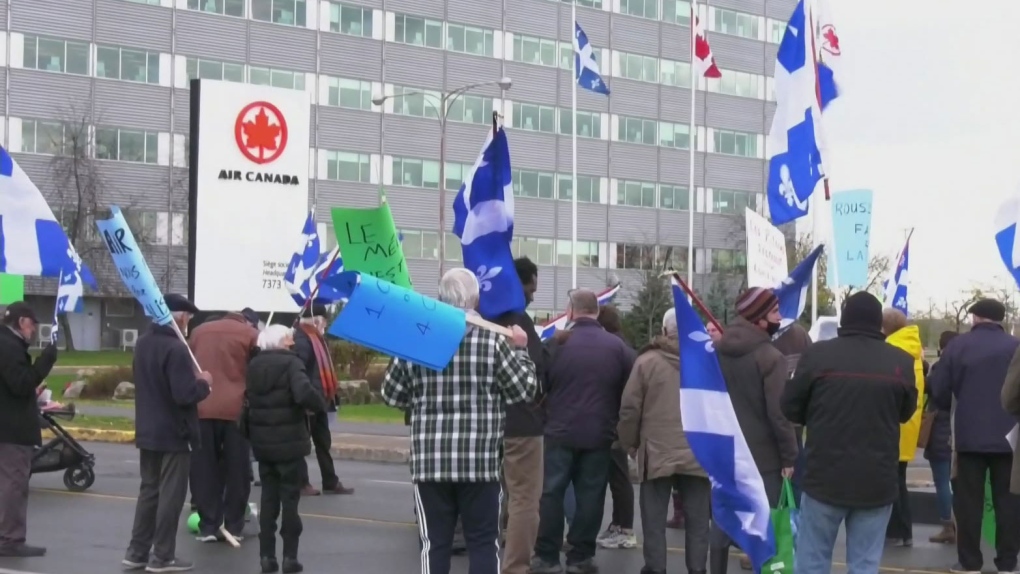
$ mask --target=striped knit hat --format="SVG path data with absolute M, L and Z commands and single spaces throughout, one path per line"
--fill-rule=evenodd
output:
M 738 298 L 736 302 L 736 311 L 742 317 L 752 323 L 756 323 L 761 320 L 765 319 L 769 312 L 773 309 L 777 307 L 779 303 L 777 298 L 770 289 L 759 287 L 752 287 L 743 292 Z

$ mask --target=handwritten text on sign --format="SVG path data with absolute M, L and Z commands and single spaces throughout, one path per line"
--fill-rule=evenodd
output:
M 411 283 L 398 233 L 393 220 L 389 205 L 385 203 L 379 207 L 367 209 L 333 208 L 332 212 L 334 228 L 346 270 L 361 272 L 402 287 L 410 287 Z
M 833 247 L 830 258 L 828 285 L 836 285 L 838 279 L 839 287 L 865 287 L 868 283 L 868 271 L 870 256 L 870 232 L 872 217 L 873 194 L 871 190 L 850 190 L 833 194 L 832 201 Z
M 150 317 L 158 324 L 165 325 L 172 321 L 170 312 L 133 235 L 121 211 L 116 207 L 111 207 L 112 219 L 96 221 L 99 232 L 125 285 L 142 306 L 146 315 Z
M 782 231 L 751 209 L 746 209 L 745 213 L 747 241 L 747 269 L 749 286 L 773 288 L 779 285 L 788 275 L 788 267 L 786 241 Z

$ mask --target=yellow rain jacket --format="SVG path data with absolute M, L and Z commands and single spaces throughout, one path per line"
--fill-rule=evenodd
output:
M 910 354 L 914 360 L 914 367 L 915 383 L 917 390 L 917 409 L 909 421 L 901 425 L 900 442 L 900 462 L 908 462 L 914 460 L 922 420 L 925 383 L 923 373 L 923 349 L 918 328 L 915 324 L 903 328 L 888 336 L 886 342 Z

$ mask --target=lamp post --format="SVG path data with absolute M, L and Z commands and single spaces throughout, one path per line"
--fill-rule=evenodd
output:
M 512 85 L 512 80 L 506 76 L 498 80 L 467 85 L 441 94 L 438 98 L 438 103 L 431 100 L 436 99 L 434 95 L 422 91 L 388 95 L 380 94 L 373 96 L 372 103 L 381 107 L 387 100 L 422 94 L 424 103 L 434 111 L 440 126 L 439 173 L 439 277 L 443 276 L 446 252 L 445 243 L 445 212 L 446 198 L 445 175 L 446 133 L 448 111 L 452 103 L 462 95 L 474 89 L 489 86 L 498 86 L 504 92 L 510 89 Z

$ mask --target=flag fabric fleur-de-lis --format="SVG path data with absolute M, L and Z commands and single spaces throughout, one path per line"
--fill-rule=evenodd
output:
M 688 334 L 689 338 L 694 341 L 700 343 L 704 343 L 705 352 L 711 353 L 715 352 L 712 339 L 707 332 L 695 331 Z
M 611 92 L 601 75 L 598 64 L 595 58 L 593 49 L 589 42 L 586 34 L 577 22 L 575 22 L 575 31 L 573 44 L 576 79 L 578 85 L 592 92 L 608 96 Z
M 484 265 L 482 265 L 475 272 L 479 282 L 480 291 L 486 292 L 492 290 L 492 280 L 496 278 L 502 271 L 502 267 L 494 267 L 488 268 Z
M 314 290 L 316 293 L 314 301 L 325 304 L 332 304 L 344 298 L 338 291 L 323 282 L 324 275 L 328 270 L 330 278 L 343 272 L 344 268 L 338 247 L 327 253 L 322 252 L 321 242 L 314 219 L 314 211 L 310 211 L 302 229 L 300 245 L 292 256 L 283 278 L 284 284 L 297 306 L 303 306 Z M 322 283 L 317 292 L 315 287 Z

